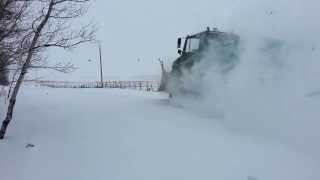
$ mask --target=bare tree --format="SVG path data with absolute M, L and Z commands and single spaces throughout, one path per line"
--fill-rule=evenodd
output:
M 31 0 L 0 0 L 0 80 L 0 85 L 8 85 L 9 83 L 8 75 L 13 71 L 18 68 L 22 66 L 24 57 L 26 56 L 28 48 L 20 45 L 24 38 L 23 37 L 31 30 L 28 27 L 28 23 L 26 23 L 26 18 L 29 13 L 30 8 Z
M 14 107 L 16 102 L 17 96 L 28 70 L 41 60 L 41 53 L 51 47 L 58 47 L 66 49 L 71 49 L 82 43 L 93 41 L 95 30 L 91 24 L 83 26 L 74 31 L 71 27 L 73 20 L 84 15 L 88 7 L 89 0 L 30 0 L 34 11 L 25 21 L 29 26 L 29 32 L 25 33 L 20 45 L 22 49 L 27 49 L 25 58 L 23 58 L 21 69 L 11 94 L 6 116 L 2 124 L 0 131 L 0 139 L 4 138 L 8 126 L 12 119 Z
M 17 44 L 15 40 L 16 40 L 20 33 L 20 31 L 21 15 L 23 11 L 25 6 L 19 6 L 12 0 L 0 0 L 0 85 L 7 85 L 9 84 L 8 75 L 8 69 L 7 71 L 8 66 L 14 62 L 16 53 L 13 52 L 17 49 Z
M 8 64 L 7 59 L 9 58 L 5 57 L 8 55 L 5 53 L 1 53 L 0 51 L 0 85 L 6 86 L 9 85 L 8 74 L 7 68 Z

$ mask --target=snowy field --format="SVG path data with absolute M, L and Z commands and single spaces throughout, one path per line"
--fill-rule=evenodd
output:
M 234 132 L 219 120 L 212 117 L 202 116 L 187 109 L 170 102 L 165 94 L 148 92 L 125 90 L 91 89 L 55 89 L 26 87 L 20 94 L 13 122 L 9 128 L 7 138 L 0 142 L 0 180 L 143 180 L 199 180 L 203 179 L 222 180 L 311 180 L 320 179 L 320 165 L 319 156 L 299 150 L 294 147 L 271 139 L 252 136 L 248 133 Z M 32 144 L 36 147 L 26 148 L 26 144 Z

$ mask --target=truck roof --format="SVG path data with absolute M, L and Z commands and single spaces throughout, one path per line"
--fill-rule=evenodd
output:
M 219 37 L 224 37 L 222 36 L 226 37 L 226 36 L 228 37 L 239 38 L 239 36 L 233 33 L 229 32 L 222 32 L 220 31 L 216 28 L 215 28 L 212 30 L 211 31 L 208 27 L 206 31 L 202 31 L 202 32 L 186 36 L 188 37 L 186 38 L 194 38 L 199 39 L 203 36 L 208 36 L 212 38 Z

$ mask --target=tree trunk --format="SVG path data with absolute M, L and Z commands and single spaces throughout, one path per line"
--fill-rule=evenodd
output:
M 25 76 L 28 65 L 26 65 L 27 61 L 26 61 L 24 66 L 22 67 L 27 67 L 22 70 L 20 74 L 16 84 L 14 88 L 11 96 L 10 97 L 9 103 L 6 116 L 4 122 L 3 120 L 0 132 L 0 139 L 3 139 L 6 132 L 6 130 L 12 119 L 14 107 L 16 102 L 16 98 L 18 94 L 20 88 L 22 84 L 23 80 Z
M 2 125 L 0 131 L 0 139 L 4 139 L 5 134 L 8 126 L 10 123 L 12 119 L 14 107 L 16 102 L 16 100 L 18 93 L 28 69 L 30 66 L 34 52 L 34 48 L 35 48 L 39 38 L 42 30 L 48 21 L 48 18 L 49 20 L 54 5 L 54 1 L 52 0 L 51 0 L 49 6 L 48 10 L 46 14 L 46 15 L 37 28 L 34 33 L 34 38 L 33 36 L 32 42 L 29 48 L 26 60 L 23 65 L 17 81 L 14 87 L 9 103 L 6 116 L 4 122 L 3 120 Z

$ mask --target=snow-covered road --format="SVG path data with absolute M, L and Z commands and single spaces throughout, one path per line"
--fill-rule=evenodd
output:
M 247 180 L 249 176 L 262 180 L 311 180 L 320 179 L 320 162 L 305 154 L 296 152 L 294 148 L 271 141 L 234 133 L 222 126 L 213 118 L 200 116 L 170 102 L 165 94 L 124 90 L 92 89 L 66 89 L 24 88 L 17 103 L 14 120 L 9 129 L 7 139 L 0 142 L 0 180 L 7 180 L 143 180 L 191 180 L 204 179 L 227 180 Z M 28 143 L 35 144 L 33 148 L 25 148 Z

